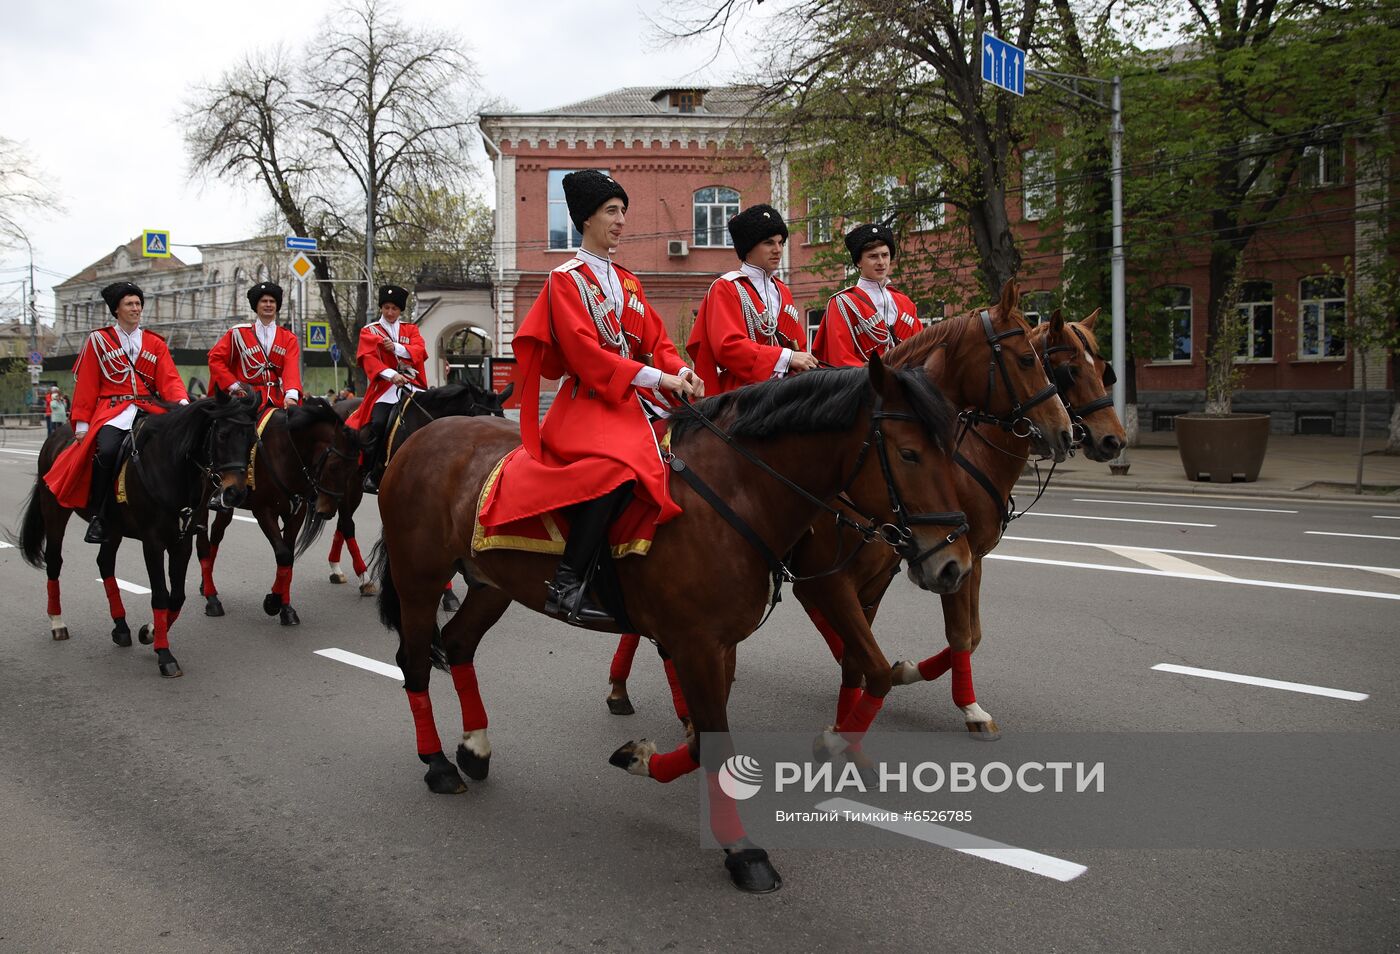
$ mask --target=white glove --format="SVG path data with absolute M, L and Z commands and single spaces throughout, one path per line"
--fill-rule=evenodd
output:
M 293 389 L 286 392 L 285 397 L 285 402 L 288 404 L 299 404 L 300 398 L 299 392 Z
M 189 404 L 188 398 L 184 398 L 179 401 L 179 405 L 184 406 Z
M 79 438 L 83 437 L 89 429 L 89 426 L 88 422 L 75 422 L 75 435 Z

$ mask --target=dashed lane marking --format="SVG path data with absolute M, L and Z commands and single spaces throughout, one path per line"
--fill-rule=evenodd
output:
M 1071 498 L 1076 502 L 1082 502 L 1102 504 L 1143 506 L 1194 509 L 1204 509 L 1226 511 L 1253 512 L 1288 514 L 1298 514 L 1298 510 L 1239 507 L 1197 504 L 1187 504 L 1141 501 L 1114 500 L 1090 498 Z
M 1132 550 L 1157 553 L 1204 557 L 1227 560 L 1236 560 L 1341 569 L 1350 569 L 1368 571 L 1391 575 L 1400 574 L 1400 568 L 1385 567 L 1271 557 L 1184 550 L 1123 545 L 1110 545 L 1080 541 L 1069 541 L 1057 539 L 1020 537 L 1008 535 L 1002 539 L 1012 541 L 1070 546 L 1091 547 L 1097 549 Z
M 1066 514 L 1037 511 L 1020 514 L 1021 517 L 1061 518 L 1096 521 L 1192 527 L 1213 528 L 1217 524 L 1130 518 L 1106 517 L 1101 516 Z
M 35 457 L 39 456 L 39 451 L 34 451 L 16 448 L 0 448 L 0 452 Z
M 1045 854 L 1012 846 L 928 822 L 910 821 L 878 821 L 881 810 L 876 807 L 845 798 L 835 798 L 820 802 L 815 807 L 822 811 L 844 811 L 861 814 L 860 823 L 970 855 L 1063 882 L 1074 880 L 1088 870 L 1086 866 Z
M 1349 701 L 1363 701 L 1369 698 L 1368 694 L 1279 680 L 1164 663 L 1153 666 L 1152 670 L 1194 676 L 1223 681 L 1265 687 L 1321 696 Z
M 1132 547 L 1122 547 L 1103 545 L 1103 549 L 1157 570 L 1191 576 L 1209 576 L 1224 580 L 1232 579 L 1229 575 L 1191 562 L 1169 554 L 1145 551 Z
M 1340 537 L 1372 539 L 1381 540 L 1400 541 L 1400 536 L 1393 536 L 1353 533 L 1322 531 L 1303 531 L 1307 535 L 1319 535 Z
M 317 655 L 398 680 L 403 680 L 403 673 L 398 666 L 390 664 L 351 652 L 335 648 L 329 648 L 314 651 Z
M 236 514 L 232 515 L 233 520 L 257 524 L 258 521 L 253 517 Z
M 1373 519 L 1381 519 L 1400 520 L 1400 516 L 1390 515 L 1372 515 Z
M 144 595 L 152 593 L 151 589 L 144 586 L 117 578 L 116 581 L 118 588 L 123 591 L 138 595 Z M 96 582 L 103 583 L 102 579 L 98 578 Z

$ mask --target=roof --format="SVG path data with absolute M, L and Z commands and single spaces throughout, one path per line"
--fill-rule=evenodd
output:
M 625 87 L 561 107 L 525 113 L 503 113 L 494 115 L 504 117 L 521 115 L 542 116 L 703 116 L 738 117 L 746 116 L 756 100 L 756 89 L 743 86 L 722 86 L 712 87 L 673 85 L 665 86 Z M 670 108 L 668 94 L 673 91 L 692 91 L 703 93 L 701 105 L 692 113 L 677 113 Z
M 98 271 L 111 265 L 119 252 L 124 248 L 133 261 L 142 261 L 142 237 L 138 236 L 124 245 L 116 248 L 109 254 L 87 266 L 79 272 L 53 287 L 63 287 L 72 284 L 90 283 L 97 280 Z M 169 258 L 148 258 L 150 271 L 162 271 L 187 267 L 183 261 L 172 254 Z

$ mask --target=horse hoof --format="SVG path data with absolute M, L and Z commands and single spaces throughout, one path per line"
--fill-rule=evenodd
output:
M 828 762 L 848 749 L 849 744 L 833 727 L 822 731 L 813 741 L 812 752 L 814 760 L 821 762 Z
M 966 726 L 972 738 L 979 741 L 997 741 L 1002 737 L 998 725 L 993 721 L 986 722 L 967 722 Z
M 270 592 L 265 597 L 262 605 L 264 613 L 269 616 L 277 616 L 283 604 L 281 597 L 278 593 Z
M 183 673 L 178 663 L 173 655 L 169 650 L 157 650 L 159 673 L 164 678 L 176 678 L 181 677 Z
M 294 608 L 288 604 L 280 608 L 279 617 L 280 626 L 295 626 L 300 625 L 300 620 L 298 615 Z
M 334 573 L 329 574 L 329 581 L 333 584 L 346 584 L 348 581 L 348 577 L 343 573 L 332 572 Z
M 437 753 L 430 758 L 428 770 L 424 777 L 425 782 L 433 793 L 444 795 L 460 794 L 466 792 L 467 787 L 457 770 L 445 757 L 442 753 Z
M 766 851 L 760 848 L 747 848 L 740 850 L 727 850 L 724 864 L 733 885 L 740 890 L 749 893 L 759 894 L 770 893 L 779 889 L 782 885 L 782 879 L 769 860 Z
M 359 592 L 362 597 L 374 596 L 378 594 L 378 590 L 376 584 L 371 581 L 364 581 L 359 586 Z
M 635 714 L 635 710 L 628 696 L 624 695 L 616 698 L 609 696 L 606 701 L 610 714 L 617 716 L 629 716 Z
M 632 774 L 644 777 L 649 777 L 649 762 L 652 756 L 656 754 L 656 745 L 646 739 L 635 741 L 630 741 L 619 747 L 609 758 L 609 763 Z
M 209 617 L 221 617 L 226 614 L 222 606 L 221 601 L 217 595 L 211 595 L 206 597 L 205 615 Z
M 891 667 L 892 685 L 899 686 L 908 685 L 923 681 L 923 677 L 916 664 L 908 661 L 895 661 Z
M 463 744 L 459 744 L 456 754 L 457 764 L 468 778 L 478 782 L 486 780 L 489 774 L 490 754 L 480 756 L 472 752 Z
M 150 624 L 143 624 L 138 631 L 138 641 L 144 645 L 150 645 L 153 641 L 153 636 Z
M 132 646 L 131 632 L 124 618 L 114 621 L 115 625 L 111 633 L 111 638 L 116 645 L 124 648 Z
M 461 607 L 460 601 L 455 594 L 449 591 L 445 591 L 442 596 L 441 601 L 441 607 L 445 612 L 454 613 Z
M 67 641 L 70 637 L 69 629 L 65 626 L 51 629 L 51 636 L 53 641 Z M 128 640 L 125 645 L 130 645 L 129 635 Z

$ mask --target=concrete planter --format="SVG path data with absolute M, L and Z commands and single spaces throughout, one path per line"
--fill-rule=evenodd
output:
M 1185 414 L 1175 416 L 1174 423 L 1178 448 L 1187 479 L 1195 481 L 1202 480 L 1219 483 L 1229 483 L 1237 480 L 1248 482 L 1257 480 L 1267 448 L 1270 425 L 1270 415 L 1238 413 L 1227 415 Z

